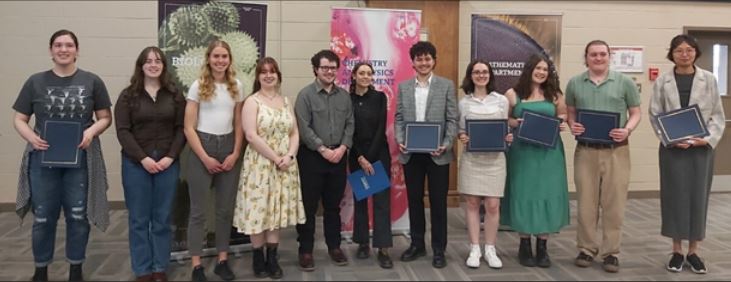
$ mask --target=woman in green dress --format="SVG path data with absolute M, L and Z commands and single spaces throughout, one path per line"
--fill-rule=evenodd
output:
M 569 224 L 569 212 L 567 179 L 563 144 L 559 136 L 557 144 L 553 149 L 524 142 L 517 138 L 513 143 L 508 153 L 507 185 L 502 204 L 502 212 L 501 223 L 520 233 L 521 240 L 518 255 L 520 264 L 526 266 L 550 267 L 551 263 L 548 255 L 546 246 L 549 234 L 558 232 L 564 226 Z M 563 95 L 560 90 L 558 78 L 551 61 L 543 55 L 537 54 L 529 58 L 515 87 L 505 92 L 510 104 L 509 123 L 512 128 L 519 127 L 523 111 L 528 110 L 559 118 L 566 121 L 566 107 Z M 536 253 L 534 258 L 531 245 L 531 235 L 536 237 Z M 564 121 L 559 128 L 566 131 L 566 125 Z

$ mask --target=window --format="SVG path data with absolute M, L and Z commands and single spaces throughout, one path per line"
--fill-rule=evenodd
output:
M 713 72 L 718 82 L 718 86 L 720 95 L 727 95 L 728 93 L 728 45 L 718 44 L 713 44 Z

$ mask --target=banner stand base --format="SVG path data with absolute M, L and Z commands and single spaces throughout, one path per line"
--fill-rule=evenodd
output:
M 231 244 L 229 254 L 235 257 L 241 257 L 244 252 L 251 251 L 252 248 L 250 243 L 242 244 L 232 245 Z M 187 250 L 181 251 L 171 252 L 170 262 L 176 262 L 179 264 L 184 264 L 186 260 L 189 260 L 191 256 Z M 218 252 L 217 252 L 216 248 L 204 248 L 203 253 L 201 257 L 208 257 L 217 256 Z

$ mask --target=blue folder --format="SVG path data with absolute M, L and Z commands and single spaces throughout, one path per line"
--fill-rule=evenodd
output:
M 505 138 L 508 132 L 507 119 L 477 119 L 473 120 L 467 119 L 465 121 L 466 132 L 469 137 L 469 141 L 466 146 L 466 151 L 471 152 L 502 152 L 507 151 L 508 147 Z
M 348 180 L 357 201 L 359 201 L 384 190 L 391 186 L 387 171 L 384 168 L 383 164 L 379 161 L 372 164 L 374 171 L 374 175 L 367 175 L 362 169 L 354 171 L 348 175 Z
M 665 146 L 681 142 L 691 137 L 701 138 L 709 135 L 707 128 L 699 108 L 696 104 L 688 107 L 656 115 L 652 117 L 653 125 L 660 135 L 662 142 Z
M 594 110 L 577 109 L 577 116 L 576 121 L 582 124 L 585 129 L 583 134 L 576 136 L 577 141 L 589 143 L 610 144 L 616 143 L 610 136 L 609 133 L 612 129 L 619 128 L 620 114 L 615 112 L 598 111 Z
M 532 111 L 524 110 L 522 116 L 523 120 L 520 125 L 515 136 L 519 140 L 533 144 L 549 148 L 554 148 L 556 147 L 559 134 L 559 127 L 562 119 Z
M 436 151 L 441 144 L 442 132 L 442 123 L 426 122 L 408 122 L 405 126 L 405 141 L 406 151 L 409 153 L 428 153 Z
M 66 121 L 46 120 L 42 129 L 41 138 L 47 142 L 49 146 L 47 150 L 41 152 L 41 166 L 48 167 L 62 167 L 75 168 L 80 167 L 81 162 L 80 157 L 80 150 L 78 147 L 81 141 L 82 131 L 82 126 L 81 122 L 73 121 Z

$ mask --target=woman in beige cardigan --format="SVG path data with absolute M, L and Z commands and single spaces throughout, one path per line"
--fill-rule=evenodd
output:
M 725 126 L 725 119 L 717 84 L 713 74 L 694 65 L 701 52 L 695 39 L 687 35 L 678 35 L 672 39 L 667 56 L 675 65 L 672 71 L 663 74 L 655 82 L 649 108 L 649 114 L 654 115 L 694 105 L 698 106 L 710 135 L 703 138 L 690 138 L 681 143 L 659 147 L 660 185 L 662 221 L 661 234 L 672 239 L 673 253 L 666 267 L 669 271 L 680 272 L 686 262 L 693 272 L 701 274 L 708 272 L 706 266 L 697 253 L 700 241 L 704 239 L 708 201 L 713 175 L 713 166 L 714 150 L 722 136 Z M 682 248 L 682 240 L 689 241 L 687 254 L 683 257 Z

